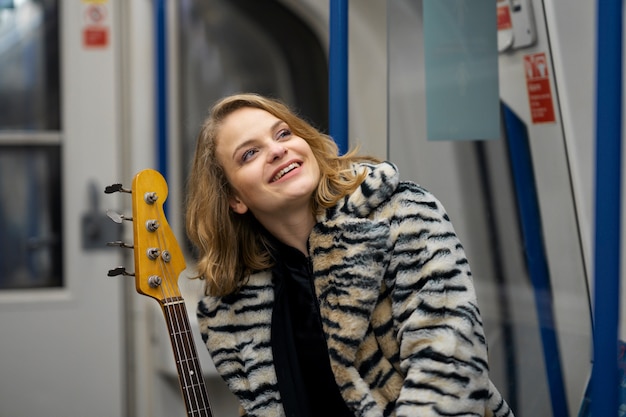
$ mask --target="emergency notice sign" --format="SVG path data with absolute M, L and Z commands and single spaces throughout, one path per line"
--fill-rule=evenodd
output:
M 526 76 L 526 80 L 532 123 L 546 123 L 555 122 L 555 114 L 548 70 L 548 62 L 545 53 L 538 53 L 524 56 L 524 67 Z
M 497 30 L 505 30 L 512 29 L 512 21 L 510 12 L 510 8 L 508 4 L 501 6 L 497 6 Z
M 109 0 L 83 0 L 83 26 L 82 30 L 83 44 L 84 48 L 106 48 L 109 44 L 109 24 L 107 4 Z

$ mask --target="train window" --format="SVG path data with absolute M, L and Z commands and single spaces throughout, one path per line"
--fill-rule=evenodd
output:
M 0 0 L 0 252 L 0 290 L 39 288 L 57 288 L 63 285 L 62 271 L 60 162 L 61 158 L 60 131 L 61 127 L 60 98 L 58 15 L 58 0 Z
M 0 249 L 0 289 L 14 289 L 52 287 L 62 286 L 61 225 L 60 167 L 60 150 L 58 146 L 5 146 L 0 149 L 0 197 Z
M 59 64 L 57 0 L 0 0 L 0 131 L 60 130 L 59 79 Z

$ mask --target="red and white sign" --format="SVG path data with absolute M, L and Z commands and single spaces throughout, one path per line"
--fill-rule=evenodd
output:
M 548 61 L 545 53 L 539 53 L 524 56 L 524 66 L 532 123 L 550 123 L 556 121 L 553 101 L 553 97 L 551 92 Z
M 88 48 L 97 47 L 107 47 L 109 43 L 108 29 L 107 27 L 97 26 L 93 26 L 85 27 L 83 30 L 83 45 Z
M 106 1 L 86 1 L 83 5 L 83 20 L 84 20 L 82 32 L 83 38 L 83 46 L 86 48 L 106 48 L 109 44 L 109 32 L 108 11 L 106 5 Z
M 511 17 L 510 8 L 508 4 L 506 5 L 497 7 L 497 31 L 503 30 L 507 30 L 512 28 L 512 21 Z

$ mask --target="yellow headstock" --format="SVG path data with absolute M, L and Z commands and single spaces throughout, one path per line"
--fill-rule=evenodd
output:
M 168 195 L 168 186 L 163 176 L 157 171 L 150 169 L 145 169 L 136 174 L 132 183 L 132 202 L 134 247 L 135 273 L 136 290 L 140 293 L 161 301 L 180 296 L 180 291 L 178 287 L 178 278 L 180 274 L 186 267 L 182 252 L 165 216 L 163 205 Z

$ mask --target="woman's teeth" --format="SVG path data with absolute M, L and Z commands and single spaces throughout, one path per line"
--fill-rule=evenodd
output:
M 287 173 L 296 168 L 300 166 L 300 164 L 294 162 L 277 173 L 273 179 L 272 180 L 273 182 L 278 180 L 279 179 Z

